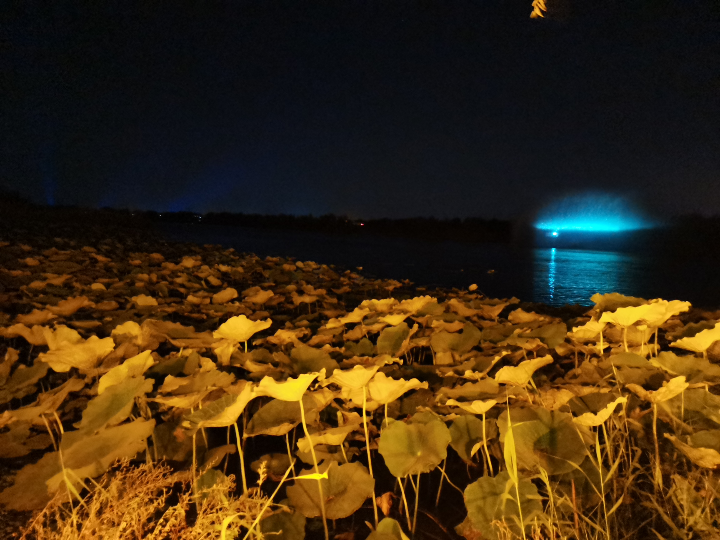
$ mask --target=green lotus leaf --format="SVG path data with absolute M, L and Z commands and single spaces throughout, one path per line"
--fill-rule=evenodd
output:
M 255 412 L 247 426 L 245 436 L 249 437 L 259 435 L 284 435 L 301 422 L 301 413 L 299 403 L 295 401 L 286 401 L 278 399 L 274 399 Z M 302 397 L 307 424 L 312 424 L 317 420 L 319 411 L 323 409 L 332 398 L 332 392 L 326 391 L 307 393 Z
M 387 518 L 382 519 L 378 525 L 376 530 L 369 535 L 366 540 L 409 540 L 409 539 L 402 530 L 400 524 L 394 519 L 386 517 Z
M 483 421 L 473 415 L 464 415 L 454 420 L 449 429 L 451 436 L 451 446 L 465 462 L 470 462 L 472 459 L 472 450 L 475 445 L 483 442 Z M 486 419 L 485 424 L 485 432 L 487 440 L 493 439 L 498 433 L 496 422 L 494 419 Z
M 377 345 L 378 354 L 388 354 L 392 356 L 396 356 L 402 348 L 404 341 L 410 336 L 410 329 L 407 324 L 407 323 L 403 322 L 395 326 L 393 326 L 383 329 L 378 338 Z
M 565 341 L 567 334 L 567 327 L 565 323 L 554 323 L 539 327 L 529 332 L 521 334 L 521 337 L 534 338 L 540 339 L 548 348 L 553 349 Z
M 499 385 L 493 378 L 485 378 L 475 382 L 469 382 L 452 388 L 442 387 L 438 390 L 438 393 L 452 399 L 465 398 L 471 400 L 476 400 L 481 399 L 489 395 L 495 395 L 499 393 Z
M 697 447 L 684 443 L 671 434 L 665 433 L 665 437 L 669 439 L 678 450 L 679 450 L 696 465 L 703 468 L 714 469 L 720 467 L 720 452 L 715 448 L 701 447 Z
M 300 344 L 292 349 L 290 355 L 293 361 L 292 366 L 295 373 L 302 374 L 319 373 L 322 369 L 326 369 L 326 376 L 332 375 L 333 371 L 339 367 L 338 363 L 326 352 L 309 346 L 304 344 Z
M 584 428 L 574 426 L 572 414 L 556 411 L 550 411 L 543 409 L 520 409 L 511 411 L 512 427 L 517 458 L 518 467 L 530 471 L 537 472 L 541 466 L 551 475 L 561 474 L 571 471 L 585 459 L 587 449 L 578 429 Z M 498 417 L 498 426 L 500 430 L 500 441 L 504 443 L 507 432 L 507 410 Z
M 82 415 L 82 419 L 76 427 L 89 433 L 99 430 L 107 426 L 117 425 L 126 419 L 131 413 L 135 398 L 151 391 L 153 387 L 153 380 L 140 377 L 132 377 L 106 389 L 104 393 L 89 401 Z
M 375 351 L 375 345 L 367 338 L 362 338 L 359 342 L 355 343 L 356 342 L 349 341 L 344 344 L 345 355 L 350 357 L 355 356 L 372 356 Z
M 326 514 L 327 519 L 341 519 L 349 516 L 359 509 L 368 497 L 372 496 L 375 481 L 361 463 L 347 463 L 342 465 L 332 462 L 327 470 L 328 477 L 320 480 L 322 484 Z M 294 484 L 287 488 L 287 494 L 293 507 L 307 517 L 316 517 L 321 515 L 321 508 L 318 482 L 314 480 L 296 480 Z M 306 470 L 302 474 L 312 474 L 315 470 Z
M 451 333 L 443 330 L 433 334 L 430 341 L 433 349 L 436 353 L 453 351 L 460 354 L 468 352 L 480 342 L 483 333 L 474 325 L 468 322 L 464 325 L 461 333 Z
M 694 352 L 703 353 L 716 341 L 720 340 L 720 323 L 717 323 L 713 328 L 700 331 L 692 337 L 686 337 L 669 344 L 672 347 L 677 347 L 692 351 Z
M 494 477 L 483 477 L 467 486 L 464 492 L 465 504 L 468 512 L 468 516 L 474 529 L 482 532 L 484 538 L 500 539 L 499 529 L 492 524 L 496 521 L 503 521 L 515 535 L 522 536 L 522 528 L 527 528 L 543 510 L 542 499 L 533 483 L 529 480 L 522 478 L 518 482 L 517 490 L 507 471 L 503 471 Z M 522 514 L 523 522 L 520 521 L 520 510 Z M 518 502 L 517 497 L 518 490 L 520 497 Z
M 586 413 L 591 413 L 596 414 L 605 408 L 605 407 L 616 399 L 619 395 L 609 392 L 594 392 L 579 396 L 575 396 L 568 401 L 571 411 L 574 415 L 579 416 Z
M 426 423 L 414 423 L 394 422 L 384 429 L 379 439 L 378 450 L 383 457 L 388 468 L 393 475 L 399 478 L 431 471 L 447 457 L 447 447 L 452 439 L 449 429 L 441 420 L 436 418 Z
M 221 398 L 186 416 L 183 422 L 183 427 L 189 430 L 191 435 L 201 428 L 214 427 L 226 427 L 234 424 L 242 413 L 249 402 L 256 396 L 254 387 L 252 383 L 245 381 L 240 381 L 241 389 L 240 394 L 226 394 Z
M 264 537 L 275 540 L 304 540 L 306 519 L 300 512 L 292 512 L 284 510 L 280 510 L 262 519 L 260 523 L 260 529 Z
M 65 432 L 60 447 L 66 472 L 77 486 L 79 481 L 99 476 L 107 470 L 117 459 L 134 457 L 138 452 L 146 448 L 146 440 L 152 433 L 156 422 L 138 419 L 130 423 L 102 430 L 96 434 L 89 435 L 84 431 Z M 26 466 L 17 473 L 13 485 L 0 492 L 0 503 L 9 509 L 21 511 L 38 509 L 44 506 L 64 483 L 63 467 L 60 460 L 59 452 L 48 452 L 37 462 Z
M 495 375 L 496 382 L 503 384 L 510 384 L 516 386 L 525 386 L 530 380 L 534 372 L 544 366 L 552 363 L 553 359 L 551 355 L 546 356 L 529 360 L 522 362 L 517 366 L 506 366 L 500 369 Z
M 705 381 L 717 381 L 720 377 L 720 367 L 716 364 L 710 363 L 707 359 L 693 356 L 678 356 L 672 352 L 667 351 L 663 351 L 657 357 L 649 359 L 652 365 L 663 369 L 667 372 L 673 375 L 685 375 L 689 383 Z
M 410 380 L 400 379 L 395 379 L 388 377 L 382 372 L 377 372 L 368 385 L 369 394 L 372 399 L 382 404 L 386 404 L 391 403 L 410 390 L 423 388 L 428 389 L 428 383 L 420 381 L 414 378 Z
M 667 401 L 663 402 L 658 405 L 659 409 L 668 411 L 678 419 L 682 418 L 684 422 L 694 427 L 701 429 L 717 429 L 720 424 L 720 396 L 717 396 L 704 388 L 688 388 L 682 394 L 678 395 Z
M 637 354 L 628 352 L 624 352 L 609 357 L 608 363 L 617 367 L 649 368 L 653 365 L 645 358 Z

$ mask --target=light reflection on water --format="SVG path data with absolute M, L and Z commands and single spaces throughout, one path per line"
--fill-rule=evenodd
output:
M 553 305 L 574 304 L 590 304 L 589 298 L 596 293 L 619 292 L 625 294 L 633 294 L 637 289 L 637 280 L 642 271 L 642 261 L 631 254 L 614 252 L 548 248 L 538 248 L 533 250 L 533 300 Z

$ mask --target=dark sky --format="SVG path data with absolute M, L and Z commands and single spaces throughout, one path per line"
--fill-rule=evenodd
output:
M 365 218 L 414 216 L 511 218 L 533 211 L 541 202 L 573 192 L 592 190 L 631 198 L 662 215 L 695 212 L 714 215 L 720 210 L 720 3 L 716 0 L 547 0 L 548 18 L 530 20 L 531 0 L 451 0 L 416 2 L 392 0 L 169 2 L 164 1 L 5 1 L 0 11 L 1 126 L 0 186 L 26 194 L 39 202 L 145 209 L 307 214 L 333 213 Z

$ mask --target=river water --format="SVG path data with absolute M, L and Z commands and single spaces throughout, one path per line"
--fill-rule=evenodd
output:
M 334 235 L 312 232 L 184 224 L 162 224 L 159 231 L 170 241 L 220 244 L 227 248 L 232 247 L 241 252 L 253 252 L 260 256 L 282 256 L 336 265 L 353 270 L 362 266 L 362 273 L 378 278 L 409 279 L 417 286 L 467 287 L 474 282 L 485 295 L 498 298 L 515 296 L 524 301 L 539 302 L 554 306 L 569 304 L 591 305 L 590 297 L 595 293 L 617 292 L 639 297 L 687 300 L 700 307 L 717 307 L 720 303 L 720 268 L 715 257 L 699 258 L 661 252 L 627 252 L 549 247 L 519 247 L 508 244 L 476 244 L 447 241 L 431 242 L 413 239 L 366 235 Z

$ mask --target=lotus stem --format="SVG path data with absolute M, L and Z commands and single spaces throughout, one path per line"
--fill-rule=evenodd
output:
M 444 478 L 445 474 L 445 470 L 447 459 L 446 457 L 443 461 L 443 463 L 441 471 L 441 476 L 437 494 L 435 506 L 437 507 L 439 504 L 440 496 L 442 488 Z
M 420 473 L 418 473 L 417 478 L 417 484 L 413 487 L 415 487 L 415 502 L 413 519 L 412 532 L 412 536 L 414 539 L 415 530 L 416 528 L 417 518 L 419 499 L 420 477 Z
M 368 466 L 370 475 L 374 480 L 371 457 L 370 443 L 366 412 L 366 407 L 367 387 L 363 385 L 363 421 L 366 443 L 366 447 L 368 458 Z M 374 513 L 375 523 L 376 530 L 379 522 L 378 517 L 378 512 L 374 486 L 372 496 Z
M 310 446 L 311 453 L 316 474 L 320 474 L 316 456 L 310 434 L 307 428 L 306 420 L 304 410 L 304 406 L 301 398 L 298 402 L 300 407 L 301 417 L 304 432 Z M 324 495 L 321 480 L 322 479 L 318 478 L 318 486 L 320 503 L 324 529 L 325 539 L 329 540 L 329 532 L 327 524 Z
M 487 444 L 486 429 L 486 415 L 484 412 L 482 415 L 483 437 L 483 446 L 488 466 L 490 472 L 490 476 L 494 476 L 494 472 Z
M 406 496 L 403 483 L 399 477 L 398 479 L 397 479 L 400 486 L 403 501 L 404 505 L 407 523 L 408 530 L 412 530 L 412 523 L 411 523 L 409 510 Z
M 240 465 L 242 481 L 243 489 L 243 494 L 247 496 L 247 485 L 245 469 L 244 460 L 244 456 L 242 447 L 242 443 L 237 423 L 237 420 L 234 425 L 237 446 L 240 459 Z

